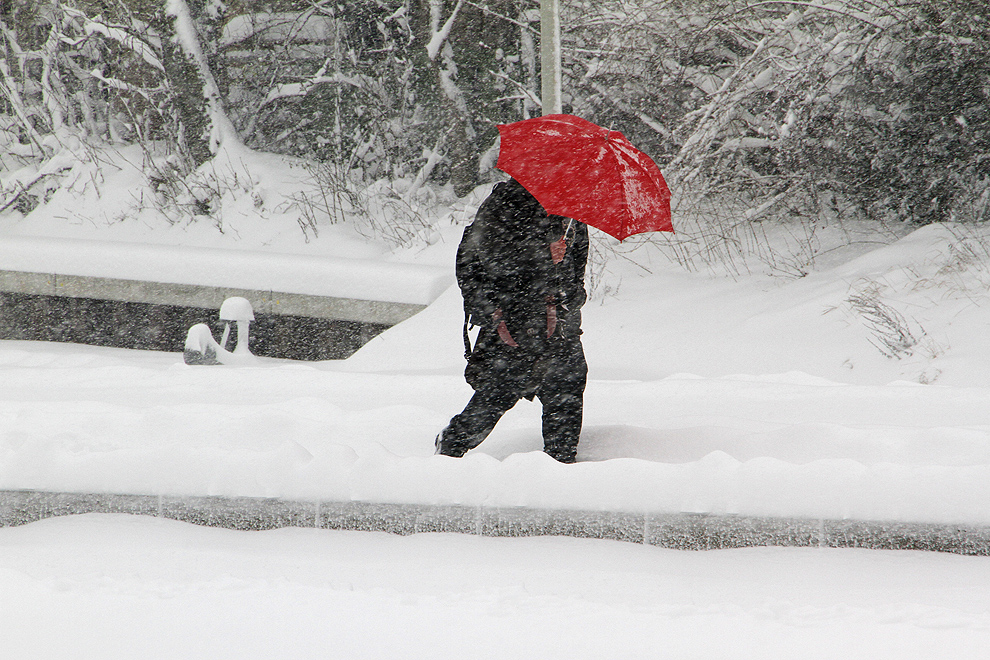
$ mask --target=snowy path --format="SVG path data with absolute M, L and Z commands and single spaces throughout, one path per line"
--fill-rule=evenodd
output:
M 177 354 L 143 353 L 75 346 L 1 342 L 0 347 L 0 488 L 186 495 L 228 495 L 410 503 L 537 507 L 952 523 L 990 525 L 990 414 L 983 389 L 895 384 L 883 386 L 842 385 L 804 375 L 706 378 L 679 376 L 648 382 L 593 380 L 589 386 L 580 466 L 560 466 L 541 453 L 539 404 L 523 402 L 509 413 L 486 443 L 462 461 L 433 456 L 432 438 L 471 394 L 458 374 L 343 372 L 353 364 L 266 362 L 255 368 L 197 368 L 185 366 Z
M 585 658 L 866 659 L 930 660 L 986 657 L 990 648 L 990 559 L 932 553 L 766 548 L 691 553 L 614 542 L 558 538 L 496 539 L 434 533 L 410 536 L 289 529 L 266 532 L 234 532 L 142 517 L 92 515 L 57 519 L 0 530 L 0 632 L 8 657 L 73 658 L 80 660 L 208 658 L 212 660 L 443 658 Z

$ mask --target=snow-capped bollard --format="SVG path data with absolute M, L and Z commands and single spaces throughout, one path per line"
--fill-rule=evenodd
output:
M 188 331 L 183 353 L 184 363 L 191 365 L 241 364 L 254 362 L 255 358 L 249 349 L 249 325 L 254 319 L 253 309 L 249 301 L 240 297 L 233 297 L 225 300 L 220 307 L 220 319 L 226 322 L 221 342 L 215 340 L 209 327 L 202 323 L 192 326 Z M 237 322 L 237 342 L 234 351 L 227 350 L 226 345 L 228 341 L 232 322 Z
M 229 335 L 231 321 L 237 322 L 237 342 L 233 354 L 250 354 L 248 345 L 249 333 L 249 325 L 254 319 L 253 308 L 247 299 L 240 297 L 232 297 L 225 299 L 220 308 L 219 316 L 221 320 L 227 321 L 220 346 L 225 349 Z

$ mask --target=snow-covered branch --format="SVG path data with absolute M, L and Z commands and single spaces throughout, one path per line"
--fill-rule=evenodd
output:
M 765 73 L 766 69 L 761 69 L 759 74 L 752 76 L 750 72 L 750 64 L 759 58 L 770 42 L 769 34 L 763 38 L 751 54 L 742 62 L 738 64 L 732 74 L 727 77 L 705 106 L 686 116 L 684 124 L 688 126 L 693 114 L 699 117 L 692 132 L 684 142 L 678 154 L 669 166 L 674 171 L 689 162 L 695 165 L 688 179 L 698 172 L 700 163 L 698 156 L 717 136 L 719 132 L 732 118 L 738 110 L 738 102 L 752 91 L 765 87 L 772 77 Z M 733 89 L 736 81 L 743 78 L 741 87 Z
M 442 146 L 446 139 L 448 133 L 443 133 L 438 139 L 434 147 L 430 150 L 424 150 L 425 161 L 408 190 L 404 193 L 403 198 L 407 201 L 412 200 L 418 190 L 422 187 L 429 177 L 436 166 L 442 160 L 443 156 Z
M 87 72 L 89 76 L 105 84 L 110 88 L 138 94 L 150 102 L 151 98 L 148 92 L 141 88 L 126 82 L 117 78 L 108 78 L 104 76 L 101 69 L 97 68 Z
M 228 47 L 252 39 L 270 43 L 281 42 L 312 43 L 325 42 L 333 38 L 337 24 L 332 12 L 316 14 L 324 10 L 317 5 L 302 13 L 295 12 L 253 13 L 233 17 L 225 24 L 220 39 L 221 46 Z
M 873 15 L 865 11 L 858 11 L 848 2 L 839 3 L 833 2 L 811 2 L 804 0 L 763 0 L 749 5 L 739 11 L 750 11 L 761 7 L 777 5 L 782 6 L 792 6 L 831 12 L 852 18 L 879 29 L 883 29 L 895 23 L 896 19 L 887 12 L 877 12 Z M 889 6 L 886 11 L 897 11 L 897 6 Z
M 19 121 L 21 126 L 37 149 L 39 154 L 50 154 L 51 150 L 45 148 L 43 137 L 38 132 L 30 118 L 34 113 L 28 109 L 19 91 L 18 84 L 14 79 L 7 62 L 7 58 L 0 58 L 0 74 L 2 78 L 0 82 L 0 91 L 10 104 Z M 6 27 L 2 26 L 5 34 L 7 33 Z
M 503 80 L 520 91 L 521 95 L 511 98 L 522 98 L 530 102 L 536 107 L 541 107 L 542 101 L 534 91 L 503 73 L 489 69 L 489 74 L 496 78 Z
M 619 98 L 612 97 L 609 93 L 608 90 L 598 83 L 589 80 L 587 83 L 604 97 L 609 99 L 613 103 L 622 110 L 637 117 L 642 123 L 666 138 L 670 139 L 674 139 L 673 133 L 656 119 L 641 111 L 634 108 L 628 103 Z
M 211 126 L 210 147 L 214 153 L 224 146 L 242 145 L 234 126 L 225 112 L 218 87 L 201 47 L 197 30 L 186 0 L 167 0 L 166 11 L 167 15 L 173 17 L 176 35 L 179 45 L 196 66 L 203 83 L 203 91 L 207 104 Z
M 465 4 L 480 10 L 485 14 L 493 16 L 519 27 L 523 30 L 531 33 L 535 35 L 540 35 L 540 30 L 536 29 L 528 22 L 521 21 L 492 10 L 486 5 L 480 4 L 469 0 L 465 0 Z
M 40 80 L 43 100 L 47 109 L 52 131 L 57 131 L 62 128 L 68 108 L 68 101 L 65 88 L 59 76 L 57 58 L 60 44 L 63 18 L 57 15 L 53 17 L 48 37 L 42 47 L 42 72 Z
M 432 36 L 427 46 L 427 53 L 430 61 L 435 61 L 443 45 L 450 33 L 454 22 L 460 10 L 464 3 L 464 0 L 459 0 L 450 15 L 442 26 L 438 25 L 441 17 L 442 4 L 442 0 L 430 0 L 431 12 L 431 24 Z
M 107 38 L 117 42 L 137 54 L 147 63 L 160 71 L 165 70 L 152 44 L 133 34 L 122 26 L 114 25 L 88 17 L 84 12 L 68 7 L 64 7 L 66 14 L 82 21 L 82 28 L 86 35 L 100 34 Z
M 320 69 L 312 77 L 302 81 L 289 83 L 281 83 L 273 85 L 263 101 L 262 106 L 266 105 L 279 99 L 306 95 L 315 87 L 321 84 L 346 84 L 358 89 L 380 93 L 380 84 L 376 81 L 367 76 L 359 75 L 346 75 L 339 71 L 330 74 L 326 73 L 331 63 L 329 58 Z

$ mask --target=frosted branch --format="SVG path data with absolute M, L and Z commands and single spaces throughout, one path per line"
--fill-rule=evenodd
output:
M 446 139 L 446 133 L 440 135 L 433 149 L 424 155 L 426 156 L 426 161 L 420 169 L 410 187 L 403 196 L 407 201 L 412 199 L 417 190 L 424 184 L 438 163 L 442 160 L 443 156 L 441 148 Z
M 779 5 L 786 5 L 797 6 L 831 12 L 849 17 L 879 29 L 883 29 L 893 24 L 896 20 L 891 16 L 882 16 L 875 19 L 865 12 L 857 11 L 847 4 L 811 2 L 798 0 L 765 0 L 749 5 L 744 9 L 749 10 L 762 6 Z
M 82 20 L 83 24 L 83 30 L 87 36 L 94 34 L 100 34 L 119 43 L 135 53 L 150 65 L 160 71 L 165 70 L 153 47 L 148 43 L 119 26 L 115 26 L 91 19 L 79 10 L 64 7 L 66 14 Z
M 0 90 L 10 103 L 22 126 L 27 132 L 31 140 L 42 154 L 50 153 L 44 146 L 43 138 L 37 131 L 30 119 L 30 113 L 26 107 L 19 93 L 17 84 L 12 77 L 6 59 L 0 57 L 0 73 L 4 77 L 0 83 Z
M 519 27 L 536 35 L 540 35 L 540 30 L 534 29 L 531 25 L 496 12 L 485 6 L 469 0 L 465 0 L 465 3 L 480 10 L 487 15 L 493 16 Z
M 430 41 L 427 45 L 427 51 L 430 61 L 435 61 L 438 54 L 444 43 L 449 36 L 455 19 L 464 3 L 464 0 L 458 0 L 456 5 L 451 14 L 441 28 L 435 30 Z M 437 0 L 431 0 L 431 8 L 436 12 L 438 5 Z
M 264 106 L 279 99 L 306 95 L 317 85 L 330 83 L 339 84 L 346 84 L 365 91 L 371 90 L 377 82 L 364 75 L 348 76 L 339 71 L 329 75 L 326 74 L 331 60 L 327 60 L 321 68 L 313 77 L 300 82 L 277 84 L 271 88 L 262 104 Z
M 63 18 L 53 18 L 49 34 L 42 48 L 42 74 L 40 80 L 43 100 L 48 110 L 52 131 L 56 131 L 63 126 L 68 103 L 65 92 L 65 88 L 59 77 L 56 60 L 59 48 Z
M 218 86 L 200 46 L 198 34 L 186 0 L 167 0 L 166 13 L 175 19 L 175 29 L 178 42 L 182 49 L 192 60 L 196 66 L 203 81 L 203 92 L 207 102 L 212 129 L 210 140 L 211 151 L 215 153 L 224 145 L 242 144 L 235 128 L 223 109 Z
M 105 84 L 109 87 L 115 89 L 128 92 L 136 93 L 140 95 L 150 102 L 152 101 L 148 93 L 143 89 L 116 78 L 109 78 L 105 77 L 100 69 L 95 69 L 89 72 L 89 76 L 98 80 Z

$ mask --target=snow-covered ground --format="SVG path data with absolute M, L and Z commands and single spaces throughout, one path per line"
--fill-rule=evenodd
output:
M 140 517 L 89 515 L 0 529 L 0 629 L 5 657 L 88 660 L 198 660 L 494 658 L 590 660 L 642 658 L 792 660 L 796 658 L 842 660 L 983 658 L 990 649 L 990 559 L 931 553 L 855 550 L 758 548 L 691 553 L 618 542 L 557 538 L 489 538 L 461 535 L 425 534 L 404 537 L 375 533 L 287 529 L 265 532 L 237 532 Z
M 892 236 L 857 226 L 816 228 L 813 234 L 767 233 L 792 249 L 776 259 L 683 269 L 687 247 L 599 242 L 591 273 L 596 287 L 583 315 L 590 376 L 579 465 L 559 465 L 541 453 L 539 405 L 523 401 L 503 419 L 489 440 L 462 460 L 433 456 L 433 437 L 471 396 L 462 378 L 461 304 L 456 288 L 432 291 L 428 309 L 376 338 L 347 361 L 311 363 L 265 360 L 239 367 L 190 367 L 176 354 L 0 341 L 0 489 L 245 496 L 671 512 L 702 512 L 990 525 L 990 294 L 990 232 L 942 224 Z M 252 534 L 194 528 L 168 521 L 86 515 L 0 530 L 0 630 L 22 657 L 527 657 L 980 658 L 990 650 L 987 578 L 990 560 L 929 554 L 789 549 L 752 549 L 690 554 L 606 542 L 569 539 L 489 539 L 432 535 L 405 538 L 296 529 Z M 362 221 L 319 226 L 319 238 L 304 234 L 284 187 L 292 171 L 259 158 L 226 192 L 219 222 L 170 223 L 140 197 L 140 182 L 126 164 L 97 184 L 84 170 L 27 219 L 9 211 L 2 219 L 0 240 L 21 257 L 16 269 L 59 272 L 58 251 L 23 251 L 24 242 L 81 240 L 133 245 L 154 254 L 171 248 L 215 250 L 218 273 L 254 252 L 333 260 L 358 259 L 412 268 L 450 269 L 459 233 L 484 193 L 460 201 L 440 193 L 420 204 L 432 213 L 413 241 L 397 249 Z M 770 278 L 766 269 L 807 275 Z
M 560 466 L 541 453 L 540 404 L 523 401 L 502 420 L 489 440 L 462 460 L 432 456 L 434 436 L 471 396 L 464 381 L 459 293 L 452 286 L 420 314 L 377 337 L 348 360 L 313 363 L 265 360 L 243 367 L 188 367 L 179 355 L 54 344 L 0 342 L 0 488 L 192 495 L 230 495 L 397 502 L 760 515 L 977 524 L 990 524 L 990 395 L 987 294 L 980 283 L 986 266 L 956 258 L 950 228 L 929 226 L 894 243 L 796 280 L 749 276 L 735 280 L 685 272 L 674 264 L 643 277 L 617 259 L 610 280 L 618 291 L 594 298 L 585 308 L 585 345 L 591 370 L 579 466 Z M 905 310 L 903 324 L 919 342 L 897 359 L 882 355 L 878 338 L 847 301 L 866 279 L 882 290 L 876 299 Z M 461 226 L 451 225 L 429 250 L 452 252 Z

